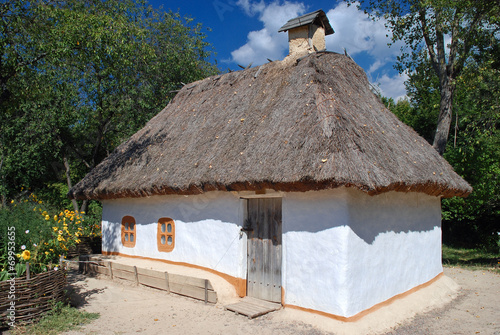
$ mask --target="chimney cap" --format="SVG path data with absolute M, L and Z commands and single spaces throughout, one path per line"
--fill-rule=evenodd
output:
M 299 27 L 315 23 L 316 25 L 324 27 L 325 31 L 325 35 L 329 35 L 335 33 L 329 22 L 328 18 L 323 10 L 318 10 L 313 12 L 291 19 L 284 25 L 280 28 L 278 32 L 285 32 L 288 30 Z

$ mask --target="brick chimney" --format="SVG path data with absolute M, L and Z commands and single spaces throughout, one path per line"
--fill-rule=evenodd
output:
M 291 19 L 279 29 L 279 32 L 284 32 L 288 31 L 289 41 L 289 56 L 296 56 L 300 57 L 312 52 L 324 50 L 326 49 L 325 36 L 335 33 L 334 32 L 325 13 L 321 10 L 320 10 Z

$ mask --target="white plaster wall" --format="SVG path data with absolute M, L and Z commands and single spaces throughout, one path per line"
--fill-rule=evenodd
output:
M 287 194 L 283 202 L 283 209 L 284 273 L 285 303 L 343 316 L 349 317 L 432 279 L 442 271 L 441 258 L 440 199 L 423 194 L 391 192 L 376 196 L 370 196 L 358 190 L 342 188 L 334 190 Z
M 430 280 L 443 271 L 441 260 L 441 207 L 439 198 L 419 193 L 407 193 L 391 192 L 372 197 L 364 193 L 349 190 L 349 202 L 350 232 L 348 238 L 348 268 L 347 277 L 351 278 L 347 285 L 348 299 L 349 303 L 346 309 L 346 316 L 352 316 L 374 305 L 413 288 Z
M 202 195 L 186 196 L 171 195 L 142 198 L 121 199 L 107 200 L 103 201 L 103 251 L 114 252 L 179 262 L 184 262 L 212 269 L 240 278 L 246 278 L 246 236 L 240 234 L 242 218 L 242 212 L 239 197 L 227 192 L 210 192 Z M 160 217 L 169 217 L 175 221 L 175 246 L 172 252 L 159 252 L 157 248 L 157 222 Z M 121 221 L 124 215 L 134 216 L 136 223 L 136 244 L 134 248 L 124 247 L 121 242 Z
M 349 214 L 345 188 L 336 190 L 300 193 L 287 193 L 283 201 L 283 258 L 286 265 L 283 271 L 283 284 L 285 291 L 285 304 L 289 304 L 339 315 L 343 315 L 344 307 L 347 302 L 347 297 L 344 289 L 347 279 L 345 275 L 347 271 L 347 245 Z

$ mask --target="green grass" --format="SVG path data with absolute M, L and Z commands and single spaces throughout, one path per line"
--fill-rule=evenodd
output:
M 99 313 L 89 313 L 61 303 L 59 303 L 54 306 L 53 310 L 46 315 L 36 323 L 29 325 L 17 327 L 9 332 L 9 334 L 16 335 L 24 334 L 37 335 L 56 335 L 69 330 L 75 329 L 82 325 L 86 324 L 99 317 Z
M 478 249 L 471 249 L 455 248 L 444 245 L 442 247 L 442 255 L 443 265 L 448 266 L 457 266 L 475 269 L 489 270 L 500 273 L 500 253 L 493 253 Z

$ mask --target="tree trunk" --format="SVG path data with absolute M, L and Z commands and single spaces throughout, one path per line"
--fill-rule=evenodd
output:
M 451 125 L 452 117 L 452 110 L 453 96 L 454 86 L 449 80 L 445 80 L 441 86 L 441 90 L 440 111 L 436 130 L 433 143 L 433 146 L 438 152 L 441 156 L 444 154 L 448 138 Z
M 82 212 L 87 213 L 88 209 L 88 205 L 89 201 L 87 200 L 83 200 L 82 206 L 80 208 L 80 212 Z
M 72 185 L 70 173 L 70 168 L 68 160 L 65 154 L 63 157 L 63 160 L 65 168 L 65 172 L 67 181 L 67 184 L 69 191 L 72 187 Z M 75 212 L 78 212 L 78 204 L 76 200 L 77 199 L 72 199 L 72 202 L 74 209 Z

